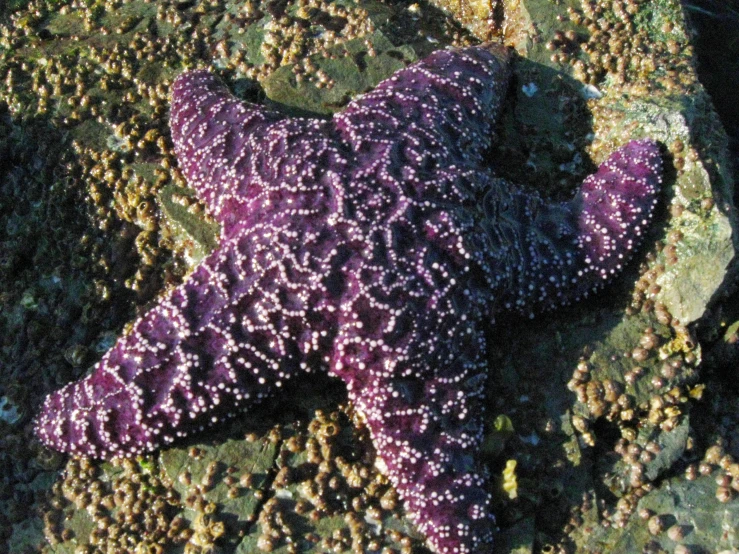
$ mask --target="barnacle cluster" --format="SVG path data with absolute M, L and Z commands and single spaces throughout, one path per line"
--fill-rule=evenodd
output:
M 323 551 L 382 552 L 386 554 L 410 554 L 420 541 L 395 527 L 403 514 L 396 492 L 372 464 L 374 456 L 367 430 L 349 419 L 351 407 L 341 412 L 316 411 L 312 420 L 302 425 L 277 425 L 259 435 L 249 430 L 244 441 L 274 453 L 273 463 L 257 469 L 248 459 L 219 458 L 214 447 L 206 444 L 187 447 L 183 458 L 116 459 L 105 468 L 86 457 L 68 460 L 61 479 L 53 485 L 43 517 L 45 540 L 52 549 L 63 543 L 76 545 L 79 553 L 142 549 L 155 553 L 178 547 L 191 554 L 210 551 L 226 543 L 224 537 L 238 537 L 256 531 L 254 542 L 257 551 L 270 552 L 279 548 L 287 552 L 301 552 L 310 547 Z M 321 535 L 305 529 L 334 529 Z M 88 534 L 77 534 L 76 529 L 87 530 Z
M 53 485 L 48 503 L 50 508 L 43 515 L 45 539 L 51 549 L 63 542 L 79 542 L 79 547 L 74 551 L 80 554 L 97 551 L 131 550 L 144 548 L 148 552 L 163 552 L 162 544 L 186 543 L 193 533 L 181 515 L 177 515 L 178 496 L 168 483 L 168 479 L 151 461 L 138 463 L 132 460 L 116 460 L 113 464 L 115 470 L 112 474 L 104 472 L 88 458 L 72 458 L 66 465 L 62 478 Z M 74 511 L 85 514 L 90 520 L 91 530 L 88 537 L 78 537 L 72 529 L 64 524 L 66 518 Z
M 301 544 L 311 544 L 320 551 L 383 552 L 411 553 L 419 540 L 391 527 L 389 533 L 380 533 L 383 526 L 397 518 L 402 507 L 395 490 L 373 465 L 374 454 L 370 445 L 368 432 L 359 418 L 348 419 L 346 413 L 352 414 L 351 408 L 343 412 L 334 411 L 329 414 L 319 409 L 306 427 L 283 437 L 277 456 L 277 471 L 272 482 L 271 497 L 266 501 L 257 521 L 259 528 L 258 544 L 261 550 L 268 552 L 279 546 L 287 545 L 288 551 L 300 551 Z M 318 528 L 322 528 L 322 521 L 344 521 L 335 531 L 322 537 L 314 533 L 300 534 L 301 520 L 310 522 Z M 347 440 L 355 441 L 354 448 L 347 450 Z
M 575 78 L 592 85 L 599 85 L 604 79 L 637 94 L 647 93 L 655 88 L 670 91 L 680 90 L 697 84 L 695 73 L 690 69 L 692 50 L 682 29 L 676 28 L 679 12 L 674 13 L 672 18 L 662 17 L 658 32 L 652 32 L 649 27 L 655 23 L 647 20 L 642 0 L 582 0 L 580 7 L 567 7 L 567 13 L 559 18 L 566 30 L 556 31 L 545 47 L 552 52 L 551 62 L 567 64 L 573 67 Z

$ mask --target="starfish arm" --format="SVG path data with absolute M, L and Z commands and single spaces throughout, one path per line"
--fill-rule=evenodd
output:
M 179 165 L 191 187 L 195 189 L 200 199 L 204 201 L 217 220 L 221 214 L 221 198 L 228 188 L 233 188 L 236 180 L 243 180 L 249 172 L 258 143 L 257 137 L 263 133 L 266 127 L 279 119 L 278 115 L 267 111 L 261 106 L 241 101 L 232 95 L 222 82 L 208 70 L 196 70 L 180 74 L 173 84 L 170 117 L 170 128 Z M 237 167 L 248 170 L 239 175 L 233 170 Z
M 303 205 L 301 195 L 310 194 L 312 188 L 324 191 L 320 183 L 327 168 L 339 168 L 342 162 L 328 137 L 326 121 L 297 118 L 285 119 L 261 106 L 242 101 L 231 94 L 219 79 L 209 71 L 199 70 L 181 74 L 173 84 L 170 125 L 178 162 L 189 184 L 206 204 L 210 213 L 223 226 L 222 233 L 228 237 L 237 226 L 249 226 L 260 220 L 265 213 L 280 208 L 274 204 L 289 199 L 291 203 L 284 210 Z M 314 196 L 304 204 L 310 205 L 316 201 Z
M 572 303 L 601 288 L 621 271 L 640 241 L 654 210 L 662 177 L 662 162 L 658 144 L 646 139 L 630 142 L 613 153 L 593 174 L 586 178 L 574 198 L 567 203 L 547 204 L 539 196 L 524 193 L 510 186 L 493 186 L 484 199 L 485 217 L 484 225 L 493 254 L 490 272 L 497 277 L 496 289 L 503 292 L 496 297 L 498 309 L 518 311 L 526 315 Z
M 484 360 L 484 336 L 463 325 L 455 337 L 444 337 L 457 342 L 453 348 L 440 347 L 439 356 L 427 367 L 429 353 L 407 348 L 392 362 L 385 361 L 376 367 L 366 367 L 360 372 L 344 371 L 350 397 L 369 428 L 378 457 L 377 465 L 395 487 L 403 501 L 407 513 L 420 532 L 426 536 L 430 548 L 437 554 L 481 554 L 490 552 L 495 521 L 492 515 L 487 471 L 478 458 L 483 435 L 483 403 L 486 366 Z M 425 345 L 434 344 L 431 338 Z
M 260 229 L 240 232 L 211 254 L 182 285 L 166 294 L 156 306 L 139 319 L 94 368 L 89 376 L 48 396 L 35 423 L 36 433 L 45 444 L 59 451 L 100 458 L 137 454 L 157 448 L 261 401 L 299 371 L 307 370 L 305 362 L 310 351 L 323 346 L 318 330 L 332 323 L 329 317 L 318 315 L 315 329 L 306 323 L 307 282 L 303 288 L 297 276 L 292 282 L 279 278 L 281 273 L 301 274 L 300 262 L 288 248 L 275 247 L 276 234 Z M 309 247 L 312 240 L 306 236 Z
M 502 46 L 489 44 L 484 47 L 440 50 L 400 71 L 381 83 L 372 91 L 351 102 L 343 112 L 334 116 L 334 123 L 342 138 L 356 154 L 360 166 L 366 166 L 373 160 L 386 155 L 392 156 L 393 164 L 389 168 L 407 166 L 419 171 L 452 164 L 479 164 L 482 160 L 482 153 L 490 144 L 492 125 L 498 115 L 508 83 L 508 53 Z M 411 176 L 411 183 L 424 184 Z
M 447 212 L 433 207 L 415 206 L 408 209 L 419 213 L 420 224 L 405 220 L 394 225 L 398 237 L 392 249 L 381 248 L 350 259 L 353 270 L 344 276 L 344 293 L 338 311 L 338 328 L 328 372 L 344 380 L 349 396 L 370 430 L 381 470 L 395 486 L 413 523 L 427 536 L 431 549 L 438 554 L 489 553 L 495 521 L 490 512 L 487 473 L 479 457 L 483 433 L 486 342 L 481 323 L 489 306 L 486 294 L 476 290 L 475 263 L 465 255 L 462 238 L 465 229 Z

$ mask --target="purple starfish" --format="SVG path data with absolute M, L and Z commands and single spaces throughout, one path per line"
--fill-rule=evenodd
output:
M 568 304 L 599 288 L 622 268 L 650 218 L 661 177 L 659 148 L 650 140 L 632 141 L 611 156 L 568 203 L 550 204 L 491 175 L 482 162 L 508 81 L 508 55 L 501 46 L 440 51 L 397 73 L 328 121 L 285 117 L 237 99 L 207 70 L 182 74 L 173 85 L 171 131 L 182 171 L 222 227 L 220 246 L 177 288 L 165 295 L 102 359 L 89 376 L 48 396 L 36 423 L 37 434 L 49 447 L 74 454 L 108 458 L 152 450 L 237 413 L 274 394 L 286 380 L 304 372 L 325 371 L 344 380 L 352 401 L 368 423 L 382 469 L 400 493 L 408 514 L 437 553 L 490 552 L 493 529 L 487 473 L 477 459 L 483 435 L 483 394 L 486 378 L 485 329 L 497 313 L 511 311 L 527 314 Z

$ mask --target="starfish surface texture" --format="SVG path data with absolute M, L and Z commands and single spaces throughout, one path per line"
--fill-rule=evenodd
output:
M 531 313 L 571 303 L 600 287 L 619 271 L 632 252 L 650 217 L 661 180 L 662 164 L 657 144 L 649 140 L 632 141 L 614 153 L 567 203 L 550 204 L 494 176 L 482 163 L 508 82 L 508 53 L 500 46 L 488 45 L 439 51 L 393 75 L 329 120 L 288 118 L 236 98 L 209 71 L 190 71 L 177 78 L 172 93 L 171 130 L 181 170 L 222 228 L 219 245 L 180 286 L 166 293 L 99 362 L 90 375 L 48 396 L 36 423 L 37 434 L 50 448 L 103 459 L 149 451 L 240 412 L 276 393 L 286 380 L 305 372 L 324 371 L 345 381 L 349 397 L 368 424 L 381 468 L 396 488 L 412 520 L 437 553 L 490 553 L 494 528 L 487 474 L 478 457 L 483 434 L 483 408 L 486 368 L 485 329 L 503 312 Z

